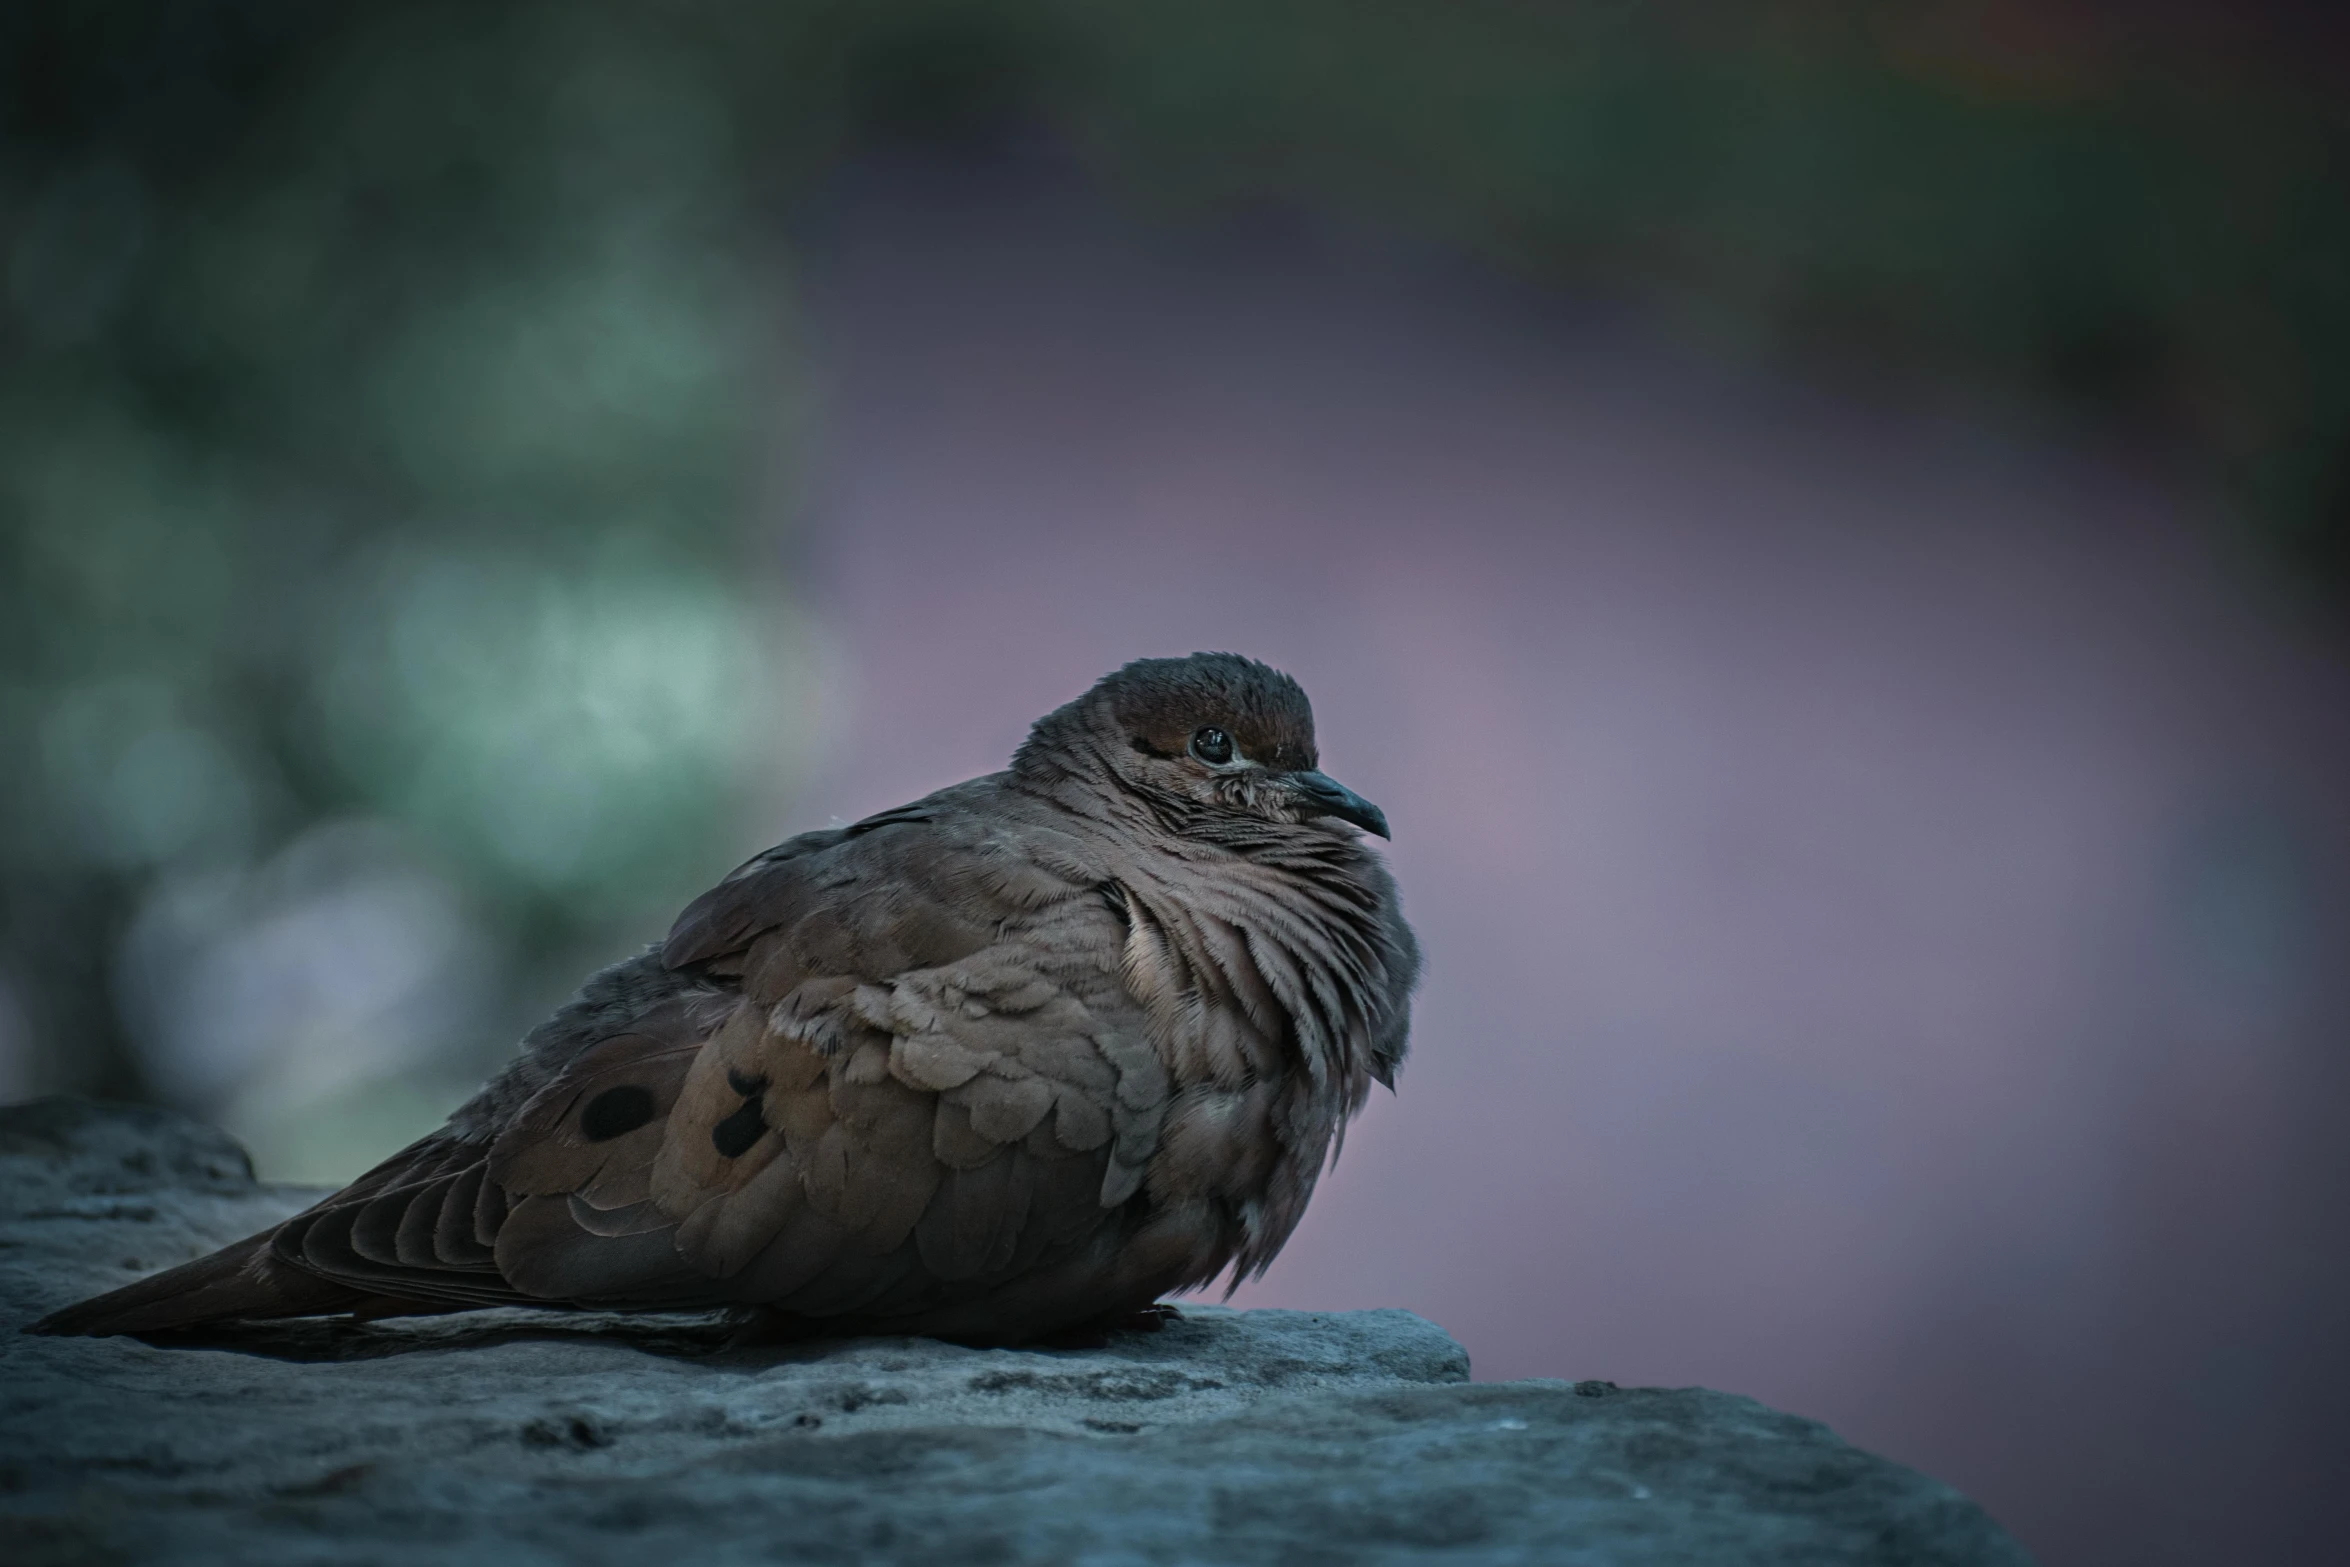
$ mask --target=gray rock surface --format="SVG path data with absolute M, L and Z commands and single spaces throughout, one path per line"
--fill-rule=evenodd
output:
M 307 1191 L 254 1185 L 243 1152 L 221 1134 L 158 1111 L 53 1100 L 0 1111 L 0 1531 L 10 1563 L 738 1563 L 1588 1563 L 2015 1564 L 2027 1559 L 1973 1504 L 1940 1483 L 1852 1448 L 1820 1425 L 1723 1393 L 1544 1381 L 1471 1385 L 1465 1352 L 1437 1327 L 1402 1311 L 1313 1314 L 1189 1307 L 1182 1323 L 1094 1350 L 978 1351 L 911 1339 L 728 1350 L 721 1320 L 496 1313 L 367 1325 L 314 1321 L 217 1334 L 200 1348 L 25 1336 L 14 1330 L 50 1309 L 244 1235 L 305 1203 Z

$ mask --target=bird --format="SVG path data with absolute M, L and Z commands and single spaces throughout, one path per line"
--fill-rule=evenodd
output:
M 751 858 L 684 909 L 663 941 L 594 974 L 447 1123 L 306 1210 L 242 1242 L 44 1317 L 29 1332 L 168 1336 L 209 1325 L 306 1316 L 391 1317 L 495 1307 L 734 1312 L 780 1338 L 891 1333 L 1002 1347 L 1153 1323 L 1161 1296 L 1262 1275 L 1286 1242 L 1374 1083 L 1394 1090 L 1422 961 L 1389 868 L 1362 835 L 1390 836 L 1383 812 L 1320 770 L 1310 704 L 1294 678 L 1234 653 L 1130 661 L 1034 724 L 1007 767 L 847 825 L 802 834 Z

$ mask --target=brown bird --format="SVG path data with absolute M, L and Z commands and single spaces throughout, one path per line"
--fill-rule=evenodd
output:
M 1163 1294 L 1263 1272 L 1294 1229 L 1347 1121 L 1403 1061 L 1419 955 L 1388 872 L 1352 828 L 1388 834 L 1379 810 L 1319 771 L 1310 704 L 1290 677 L 1235 654 L 1132 662 L 1035 724 L 1009 768 L 844 827 L 800 835 L 752 859 L 686 908 L 663 944 L 596 974 L 449 1123 L 306 1211 L 242 1243 L 44 1318 L 33 1331 L 95 1335 L 160 1332 L 228 1319 L 441 1312 L 486 1306 L 671 1309 L 757 1306 L 778 1334 L 885 1332 L 1009 1344 L 1138 1317 Z

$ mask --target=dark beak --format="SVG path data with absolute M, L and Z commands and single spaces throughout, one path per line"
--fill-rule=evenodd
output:
M 1318 770 L 1289 774 L 1288 783 L 1301 797 L 1307 815 L 1334 817 L 1351 823 L 1383 838 L 1390 838 L 1388 822 L 1379 808 Z

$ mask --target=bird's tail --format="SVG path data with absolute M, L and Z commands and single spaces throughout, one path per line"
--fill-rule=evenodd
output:
M 229 1319 L 286 1317 L 366 1310 L 372 1305 L 392 1305 L 372 1293 L 320 1277 L 281 1259 L 271 1249 L 272 1231 L 51 1314 L 28 1326 L 26 1332 L 65 1336 L 106 1336 L 168 1331 Z

